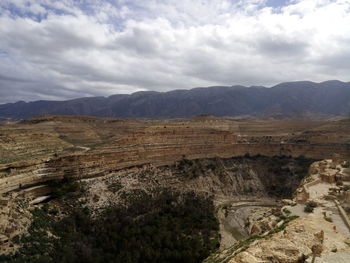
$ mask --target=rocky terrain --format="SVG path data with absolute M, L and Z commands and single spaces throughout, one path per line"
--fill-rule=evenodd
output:
M 164 191 L 187 197 L 189 193 L 212 200 L 219 226 L 221 254 L 207 259 L 216 262 L 235 260 L 231 262 L 253 262 L 249 258 L 255 257 L 257 261 L 262 260 L 252 246 L 247 248 L 252 241 L 251 236 L 258 238 L 262 248 L 267 240 L 263 238 L 266 232 L 278 241 L 280 236 L 275 237 L 270 233 L 282 226 L 288 233 L 286 243 L 296 233 L 306 232 L 305 243 L 316 245 L 320 243 L 318 235 L 319 217 L 315 219 L 311 215 L 293 220 L 292 215 L 300 216 L 300 206 L 283 207 L 282 198 L 291 198 L 296 190 L 295 201 L 302 204 L 308 202 L 316 194 L 308 189 L 308 183 L 320 180 L 335 185 L 338 177 L 345 181 L 346 168 L 340 167 L 340 162 L 350 157 L 350 124 L 349 120 L 329 121 L 252 121 L 200 116 L 190 119 L 160 120 L 135 120 L 87 117 L 55 116 L 48 115 L 14 123 L 3 123 L 0 127 L 0 190 L 1 194 L 0 235 L 2 254 L 16 252 L 21 246 L 17 239 L 28 232 L 32 235 L 33 223 L 41 220 L 36 209 L 48 211 L 53 221 L 62 220 L 78 207 L 82 206 L 91 211 L 91 218 L 97 218 L 112 206 L 128 206 L 128 201 L 143 198 L 155 198 Z M 297 262 L 303 254 L 310 258 L 310 247 L 304 247 L 302 252 L 294 251 L 289 259 L 270 262 Z M 336 197 L 346 210 L 348 195 L 342 187 Z M 340 161 L 329 163 L 316 163 L 311 166 L 309 175 L 299 189 L 300 182 L 307 176 L 310 164 L 315 160 L 331 159 Z M 245 254 L 237 253 L 237 244 L 247 249 L 248 259 L 243 259 Z M 212 227 L 207 238 L 216 238 L 212 232 L 215 226 L 208 222 Z M 279 249 L 272 249 L 269 257 L 278 258 L 273 251 Z M 336 250 L 347 252 L 345 248 L 339 245 Z M 343 235 L 340 231 L 334 238 L 338 240 Z M 183 205 L 181 200 L 174 197 L 179 206 Z M 211 240 L 210 250 L 217 246 Z M 292 214 L 286 215 L 285 208 Z M 204 206 L 209 209 L 209 203 Z
M 295 193 L 293 200 L 283 200 L 286 205 L 281 208 L 287 219 L 275 223 L 276 225 L 264 230 L 260 228 L 261 224 L 264 220 L 253 223 L 258 226 L 254 236 L 249 238 L 238 244 L 237 243 L 223 251 L 208 258 L 205 262 L 228 262 L 232 263 L 259 262 L 327 262 L 337 263 L 348 262 L 350 258 L 350 229 L 349 212 L 350 174 L 348 170 L 348 163 L 335 160 L 324 160 L 311 164 L 309 176 L 305 178 Z M 288 224 L 282 223 L 290 220 Z M 270 217 L 269 222 L 274 222 Z

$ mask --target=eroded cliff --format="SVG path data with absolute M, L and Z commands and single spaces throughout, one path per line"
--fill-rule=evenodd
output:
M 296 157 L 303 156 L 307 158 L 324 159 L 333 156 L 350 156 L 350 122 L 345 120 L 341 121 L 326 122 L 278 121 L 264 122 L 202 117 L 186 120 L 186 119 L 163 121 L 107 119 L 101 119 L 89 117 L 45 116 L 14 124 L 8 124 L 0 126 L 0 158 L 1 162 L 0 171 L 0 192 L 5 193 L 16 189 L 38 184 L 56 178 L 67 176 L 83 178 L 107 174 L 125 168 L 149 163 L 156 166 L 168 165 L 184 158 L 191 159 L 220 157 L 226 158 L 248 154 L 253 155 L 261 154 L 267 156 L 283 155 Z

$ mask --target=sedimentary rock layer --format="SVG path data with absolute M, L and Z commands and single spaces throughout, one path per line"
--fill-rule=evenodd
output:
M 319 121 L 315 122 L 295 121 L 248 121 L 219 118 L 215 118 L 208 116 L 191 119 L 165 120 L 129 120 L 86 117 L 56 116 L 44 116 L 21 122 L 0 125 L 0 193 L 4 193 L 66 176 L 82 178 L 104 175 L 123 168 L 141 165 L 150 163 L 156 166 L 172 164 L 180 159 L 212 158 L 217 157 L 224 158 L 248 154 L 253 155 L 259 154 L 268 156 L 283 155 L 296 157 L 302 155 L 309 158 L 321 159 L 350 156 L 350 121 Z

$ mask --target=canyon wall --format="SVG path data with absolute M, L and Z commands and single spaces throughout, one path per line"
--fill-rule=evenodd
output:
M 148 164 L 156 166 L 170 165 L 182 159 L 223 158 L 247 155 L 263 155 L 268 156 L 283 155 L 295 157 L 302 156 L 315 159 L 324 159 L 337 157 L 345 158 L 350 156 L 350 121 L 321 122 L 275 121 L 247 121 L 215 118 L 207 116 L 188 120 L 166 120 L 160 121 L 138 120 L 102 119 L 87 117 L 47 116 L 15 124 L 0 126 L 1 141 L 0 156 L 5 160 L 5 156 L 9 155 L 14 156 L 14 162 L 3 161 L 0 167 L 0 193 L 4 193 L 18 189 L 30 187 L 50 180 L 66 177 L 85 178 L 105 175 L 124 168 Z

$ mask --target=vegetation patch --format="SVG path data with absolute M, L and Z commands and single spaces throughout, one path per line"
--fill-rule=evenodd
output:
M 285 208 L 284 207 L 283 211 L 288 217 L 291 213 L 291 211 L 289 209 Z
M 186 166 L 191 166 L 193 165 L 193 161 L 185 158 L 184 158 L 180 160 L 178 166 L 180 169 L 184 168 Z
M 123 186 L 118 180 L 117 182 L 113 182 L 107 186 L 107 189 L 113 193 L 116 193 L 117 192 L 123 188 Z
M 342 165 L 343 168 L 350 168 L 350 160 L 347 160 L 343 162 Z
M 266 182 L 268 195 L 281 198 L 287 198 L 292 196 L 295 189 L 298 185 L 300 181 L 304 178 L 308 176 L 308 169 L 312 162 L 316 160 L 305 158 L 302 156 L 295 158 L 291 158 L 283 155 L 281 156 L 275 156 L 271 158 L 261 157 L 266 159 L 266 167 L 268 167 L 268 172 L 274 175 L 273 176 L 274 180 Z M 289 183 L 286 183 L 286 180 L 294 180 Z
M 313 201 L 308 201 L 306 204 L 305 209 L 304 207 L 304 211 L 308 213 L 312 213 L 314 209 L 315 208 L 317 207 L 317 203 Z
M 300 217 L 296 216 L 291 216 L 287 218 L 286 218 L 283 223 L 278 227 L 268 233 L 268 235 L 257 235 L 251 236 L 248 238 L 244 240 L 237 242 L 236 244 L 229 248 L 225 251 L 226 257 L 224 256 L 219 252 L 212 255 L 205 260 L 204 263 L 227 263 L 239 253 L 248 248 L 251 244 L 257 240 L 264 239 L 271 236 L 271 235 L 279 232 L 284 230 L 288 224 L 290 222 Z
M 4 262 L 84 262 L 88 263 L 109 262 L 200 262 L 219 247 L 218 222 L 214 215 L 214 206 L 211 198 L 198 196 L 193 193 L 181 194 L 167 190 L 142 195 L 142 200 L 136 198 L 125 207 L 117 206 L 107 208 L 98 218 L 94 218 L 89 210 L 81 207 L 72 208 L 68 216 L 62 219 L 55 219 L 42 209 L 33 210 L 34 219 L 28 235 L 19 237 L 18 240 L 22 247 L 17 254 L 0 258 Z
M 54 198 L 60 198 L 67 195 L 68 194 L 72 194 L 74 193 L 78 195 L 82 193 L 83 191 L 82 185 L 76 180 L 73 178 L 69 177 L 65 177 L 61 180 L 52 180 L 47 182 L 47 183 L 50 187 L 52 189 L 51 196 Z
M 288 217 L 288 218 L 284 220 L 283 224 L 282 224 L 278 227 L 271 231 L 269 234 L 272 234 L 277 233 L 285 229 L 289 222 L 290 222 L 300 217 L 298 216 L 292 216 Z
M 177 167 L 181 172 L 181 173 L 185 178 L 190 179 L 196 178 L 200 176 L 205 174 L 205 172 L 204 170 L 208 168 L 206 167 L 202 167 L 201 161 L 199 160 L 189 160 L 184 158 L 180 160 L 177 166 Z M 214 167 L 216 166 L 214 165 L 211 166 Z M 213 168 L 214 171 L 215 168 Z

